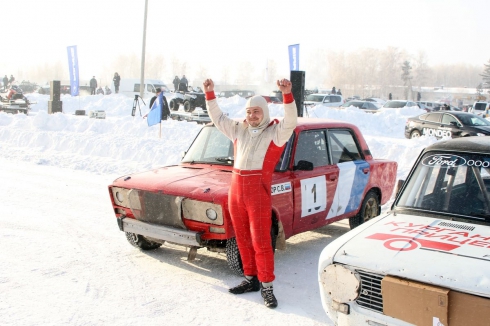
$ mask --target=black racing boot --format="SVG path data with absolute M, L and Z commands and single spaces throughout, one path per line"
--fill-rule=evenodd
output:
M 261 294 L 264 300 L 264 305 L 269 308 L 273 308 L 277 307 L 278 303 L 273 293 L 273 288 L 272 283 L 262 283 L 261 286 Z M 264 284 L 268 284 L 265 287 Z
M 244 281 L 237 286 L 229 289 L 229 292 L 233 294 L 242 294 L 248 292 L 256 292 L 260 290 L 260 284 L 258 279 L 257 276 L 254 276 L 249 279 L 246 277 Z

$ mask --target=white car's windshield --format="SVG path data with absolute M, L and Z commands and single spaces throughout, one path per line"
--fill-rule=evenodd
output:
M 458 154 L 434 152 L 428 152 L 423 157 L 404 188 L 401 196 L 395 206 L 400 207 L 420 209 L 432 212 L 451 214 L 490 221 L 490 154 Z

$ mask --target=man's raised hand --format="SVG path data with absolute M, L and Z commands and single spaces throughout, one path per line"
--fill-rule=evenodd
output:
M 214 81 L 213 83 L 212 79 L 207 79 L 203 82 L 204 92 L 209 92 L 214 91 Z
M 285 79 L 281 79 L 283 80 L 277 80 L 277 85 L 279 89 L 280 89 L 283 94 L 287 94 L 291 93 L 292 85 L 292 84 L 289 80 Z

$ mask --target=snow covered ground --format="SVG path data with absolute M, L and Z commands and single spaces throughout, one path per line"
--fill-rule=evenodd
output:
M 117 176 L 179 162 L 182 152 L 186 150 L 202 126 L 195 123 L 170 120 L 161 123 L 162 138 L 158 137 L 160 125 L 149 127 L 139 114 L 131 116 L 133 99 L 120 95 L 76 97 L 62 96 L 64 114 L 47 115 L 48 95 L 30 94 L 29 99 L 37 102 L 28 116 L 0 113 L 0 193 L 2 213 L 0 217 L 0 294 L 1 325 L 208 325 L 227 324 L 272 325 L 314 325 L 331 323 L 321 307 L 316 272 L 318 258 L 323 247 L 333 239 L 348 230 L 344 221 L 293 237 L 287 241 L 287 250 L 276 252 L 276 279 L 274 285 L 279 307 L 273 311 L 264 307 L 259 292 L 235 296 L 226 291 L 241 280 L 228 269 L 224 255 L 199 250 L 196 261 L 187 262 L 185 249 L 167 244 L 155 251 L 141 252 L 129 245 L 117 226 L 110 203 L 107 187 Z M 437 140 L 433 138 L 404 139 L 405 118 L 424 112 L 418 109 L 394 109 L 370 115 L 355 108 L 336 110 L 318 106 L 307 111 L 309 116 L 342 120 L 355 124 L 361 129 L 375 158 L 384 158 L 398 161 L 398 178 L 405 178 L 420 151 Z M 245 100 L 238 97 L 220 100 L 221 108 L 232 117 L 243 117 Z M 74 115 L 75 110 L 106 110 L 107 119 L 99 120 Z M 271 116 L 282 117 L 282 105 L 270 105 Z M 149 110 L 142 105 L 142 115 Z

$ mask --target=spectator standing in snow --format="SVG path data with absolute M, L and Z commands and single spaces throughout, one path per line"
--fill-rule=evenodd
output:
M 114 74 L 113 81 L 115 89 L 115 93 L 117 94 L 119 92 L 120 80 L 121 79 L 118 73 L 116 71 Z
M 333 88 L 332 86 L 331 94 L 336 94 L 336 90 L 335 85 Z
M 14 81 L 15 81 L 15 79 L 13 75 L 11 75 L 9 81 L 9 86 L 12 86 Z
M 187 92 L 188 84 L 188 82 L 184 74 L 183 76 L 180 80 L 179 87 L 179 91 Z
M 206 99 L 206 106 L 212 121 L 221 132 L 234 143 L 236 152 L 229 194 L 229 209 L 238 247 L 242 261 L 245 280 L 237 286 L 229 289 L 229 293 L 236 294 L 261 291 L 265 306 L 272 308 L 277 307 L 277 300 L 273 293 L 272 283 L 275 279 L 274 270 L 274 254 L 271 242 L 272 205 L 271 200 L 271 192 L 272 174 L 286 143 L 295 129 L 297 122 L 297 111 L 293 96 L 291 92 L 292 84 L 288 79 L 277 80 L 277 84 L 283 95 L 284 109 L 284 119 L 280 122 L 270 119 L 268 104 L 262 96 L 253 96 L 248 99 L 245 107 L 246 117 L 242 123 L 229 118 L 219 108 L 214 91 L 214 82 L 210 79 L 206 79 L 203 83 Z
M 3 79 L 3 82 L 4 90 L 7 90 L 7 88 L 9 80 L 6 74 Z
M 177 75 L 176 75 L 173 81 L 174 88 L 174 92 L 177 92 L 179 87 L 180 81 L 180 80 Z
M 341 90 L 342 89 L 338 89 L 337 94 L 338 95 L 342 95 Z
M 96 94 L 97 82 L 95 78 L 95 76 L 93 76 L 93 77 L 90 81 L 91 95 L 95 95 Z
M 170 111 L 169 109 L 167 100 L 165 96 L 163 95 L 162 94 L 163 99 L 162 108 L 162 120 L 167 120 L 170 116 Z M 155 96 L 152 97 L 150 101 L 149 107 L 151 111 L 151 109 L 154 103 L 160 94 L 161 92 L 161 88 L 157 86 Z M 144 114 L 146 115 L 142 118 L 146 118 L 148 114 Z

